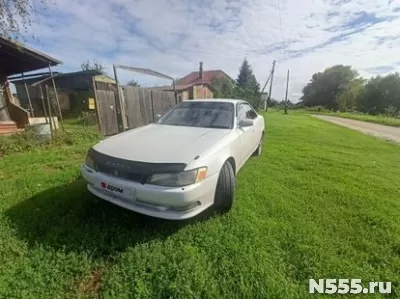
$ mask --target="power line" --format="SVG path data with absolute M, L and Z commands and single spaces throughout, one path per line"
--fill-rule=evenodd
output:
M 279 16 L 280 29 L 282 42 L 283 59 L 284 61 L 287 57 L 287 46 L 286 39 L 284 35 L 282 22 L 282 18 L 281 5 L 280 0 L 277 0 Z M 285 107 L 285 114 L 287 114 L 287 99 L 288 95 L 289 83 L 290 70 L 288 70 L 287 73 L 286 83 L 285 100 L 284 99 Z
M 253 37 L 245 28 L 245 27 L 240 28 L 248 35 L 257 47 L 257 48 L 261 48 L 260 46 Z M 268 58 L 266 54 L 265 53 L 261 53 L 259 54 L 263 55 L 267 58 Z
M 211 55 L 215 57 L 216 56 L 216 52 L 211 52 L 194 49 L 181 48 L 168 52 L 171 53 L 181 55 L 183 54 L 177 51 L 180 51 L 185 52 L 191 54 L 196 54 Z M 230 55 L 219 53 L 218 56 L 222 57 L 231 58 L 235 54 L 233 53 Z M 248 50 L 250 51 L 246 51 L 242 52 L 246 55 L 251 54 L 256 54 L 256 51 L 254 50 Z M 242 47 L 240 50 L 244 50 Z
M 250 33 L 243 27 L 241 27 L 241 28 L 245 34 L 249 37 L 258 48 L 260 47 L 256 41 Z M 238 39 L 243 41 L 249 49 L 253 48 L 255 48 L 250 45 L 249 44 L 246 40 L 242 40 L 240 36 L 238 35 L 237 31 L 235 31 L 235 35 L 239 38 Z M 208 8 L 207 8 L 211 16 L 213 13 L 213 12 L 209 6 Z M 263 55 L 268 58 L 264 53 L 260 53 Z M 244 56 L 247 56 L 247 54 L 245 51 Z M 254 52 L 256 52 L 255 50 Z
M 251 39 L 257 48 L 261 48 L 260 46 L 253 37 L 246 29 L 245 27 L 241 27 L 241 28 L 246 35 Z M 242 41 L 247 45 L 247 47 L 251 49 L 253 47 L 245 40 Z M 211 16 L 213 13 L 213 12 L 209 6 L 208 8 L 207 8 Z M 235 32 L 236 37 L 237 36 L 240 41 L 241 39 L 241 38 L 238 34 L 236 30 Z M 270 58 L 264 53 L 257 53 L 263 55 L 268 59 Z M 246 51 L 244 54 L 245 58 L 246 56 Z M 255 55 L 257 51 L 254 51 L 254 53 Z M 215 56 L 215 53 L 214 54 Z M 274 63 L 275 65 L 275 62 Z
M 283 32 L 282 20 L 282 16 L 280 4 L 280 0 L 277 0 L 278 5 L 279 21 L 280 25 L 281 39 L 283 53 L 285 58 L 286 58 L 286 45 L 284 41 L 285 40 Z

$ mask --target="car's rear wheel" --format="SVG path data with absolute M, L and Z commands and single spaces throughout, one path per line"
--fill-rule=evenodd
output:
M 264 133 L 262 133 L 259 143 L 257 148 L 253 154 L 253 156 L 260 156 L 262 152 L 263 147 Z
M 227 213 L 232 207 L 235 195 L 235 174 L 232 166 L 230 162 L 226 161 L 223 166 L 220 172 L 218 180 L 215 194 L 214 207 L 218 213 Z

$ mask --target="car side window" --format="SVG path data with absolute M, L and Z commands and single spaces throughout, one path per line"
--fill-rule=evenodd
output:
M 237 116 L 239 121 L 241 120 L 245 120 L 246 118 L 246 112 L 244 108 L 244 105 L 243 104 L 239 104 L 238 107 L 238 116 Z
M 257 118 L 258 115 L 257 114 L 252 107 L 248 104 L 242 103 L 244 104 L 239 104 L 238 109 L 238 120 L 253 119 Z

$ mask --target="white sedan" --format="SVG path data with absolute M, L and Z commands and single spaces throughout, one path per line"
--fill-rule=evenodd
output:
M 85 162 L 81 167 L 81 174 L 87 182 L 88 190 L 95 195 L 121 207 L 154 217 L 175 220 L 191 218 L 212 206 L 220 212 L 228 212 L 232 206 L 235 195 L 235 176 L 251 155 L 261 155 L 265 126 L 263 116 L 259 115 L 246 101 L 225 99 L 201 99 L 181 102 L 154 123 L 124 132 L 104 140 L 89 149 Z

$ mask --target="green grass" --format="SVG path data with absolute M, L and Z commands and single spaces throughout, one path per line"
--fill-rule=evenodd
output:
M 362 114 L 343 112 L 315 112 L 318 114 L 330 115 L 345 118 L 364 121 L 374 123 L 390 126 L 396 127 L 400 127 L 400 118 L 395 118 L 381 115 L 373 116 L 375 115 Z
M 85 145 L 86 147 L 88 143 L 97 141 L 102 138 L 96 125 L 90 124 L 87 123 L 86 119 L 80 117 L 78 118 L 64 120 L 63 127 L 64 125 L 64 130 L 61 129 L 61 123 L 59 130 L 53 133 L 53 137 L 51 141 L 46 140 L 44 141 L 39 141 L 32 130 L 27 129 L 19 133 L 5 136 L 0 136 L 0 157 L 11 153 L 26 152 L 38 150 L 59 148 L 66 145 L 72 146 Z
M 267 113 L 268 133 L 263 154 L 258 158 L 252 158 L 239 173 L 237 184 L 237 200 L 232 211 L 228 215 L 182 224 L 149 218 L 119 208 L 89 195 L 80 177 L 78 168 L 91 142 L 10 155 L 0 158 L 0 298 L 278 298 L 319 298 L 323 296 L 308 295 L 308 278 L 360 278 L 364 281 L 399 281 L 400 275 L 400 147 L 299 113 L 295 114 Z M 394 286 L 392 296 L 347 296 L 351 298 L 396 298 L 400 296 L 399 287 Z M 325 298 L 337 298 L 333 294 Z

